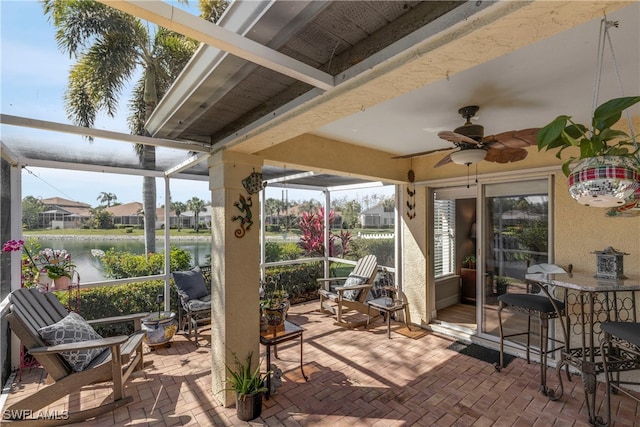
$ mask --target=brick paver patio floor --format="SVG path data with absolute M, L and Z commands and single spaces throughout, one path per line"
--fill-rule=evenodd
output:
M 379 320 L 368 329 L 349 330 L 334 326 L 330 316 L 316 312 L 318 301 L 292 306 L 288 319 L 304 327 L 304 369 L 309 378 L 307 383 L 300 373 L 298 340 L 291 341 L 278 346 L 278 359 L 272 360 L 284 371 L 282 384 L 277 393 L 263 403 L 262 417 L 248 423 L 237 419 L 234 408 L 223 408 L 215 399 L 211 390 L 209 349 L 206 345 L 197 348 L 182 336 L 176 336 L 170 348 L 160 348 L 152 352 L 145 348 L 145 358 L 154 362 L 151 367 L 133 377 L 127 384 L 126 394 L 135 397 L 132 404 L 77 426 L 236 426 L 240 425 L 301 426 L 588 426 L 580 378 L 574 375 L 571 382 L 565 381 L 565 395 L 558 401 L 552 401 L 538 393 L 539 371 L 537 364 L 517 359 L 499 373 L 492 365 L 447 349 L 454 340 L 429 332 L 417 340 L 395 333 L 387 340 L 385 324 Z M 58 400 L 49 410 L 61 410 L 99 404 L 109 392 L 109 388 L 99 385 Z M 631 399 L 614 395 L 615 426 L 640 426 L 640 406 Z M 44 382 L 42 369 L 27 369 L 8 397 L 7 403 L 30 393 Z M 557 385 L 556 369 L 549 369 L 549 385 Z M 211 334 L 205 328 L 202 341 L 206 343 Z M 600 401 L 603 395 L 603 383 L 598 388 Z

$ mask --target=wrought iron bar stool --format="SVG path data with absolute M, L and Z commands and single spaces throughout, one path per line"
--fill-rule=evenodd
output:
M 527 363 L 530 363 L 530 355 L 531 351 L 538 353 L 540 357 L 540 393 L 547 396 L 552 400 L 557 400 L 562 396 L 563 392 L 562 382 L 560 382 L 559 393 L 547 387 L 546 376 L 548 354 L 562 350 L 568 340 L 564 322 L 560 321 L 562 332 L 562 339 L 553 338 L 549 337 L 549 319 L 561 319 L 566 316 L 565 303 L 551 295 L 554 291 L 550 293 L 545 284 L 530 280 L 524 280 L 527 287 L 527 293 L 506 293 L 498 297 L 499 305 L 497 310 L 500 338 L 500 363 L 494 367 L 499 371 L 504 367 L 504 339 L 526 335 L 526 353 Z M 502 319 L 502 309 L 527 314 L 527 330 L 505 335 Z M 532 347 L 531 342 L 531 317 L 537 318 L 539 323 L 539 341 L 538 348 Z M 549 350 L 549 340 L 556 344 Z M 569 371 L 567 366 L 567 376 L 570 381 Z
M 611 422 L 611 393 L 616 393 L 620 392 L 640 403 L 640 397 L 632 394 L 620 385 L 640 385 L 640 382 L 632 381 L 622 381 L 619 373 L 634 370 L 640 370 L 640 323 L 636 322 L 629 322 L 609 321 L 601 324 L 601 329 L 604 333 L 600 346 L 606 385 L 606 408 L 607 412 L 606 419 L 601 425 L 608 426 Z

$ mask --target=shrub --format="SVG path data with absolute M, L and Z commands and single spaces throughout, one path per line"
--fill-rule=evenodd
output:
M 349 258 L 352 259 L 358 259 L 370 254 L 376 255 L 378 265 L 393 267 L 395 266 L 394 250 L 394 239 L 353 239 L 351 243 L 352 251 Z
M 161 274 L 164 270 L 164 253 L 154 253 L 147 256 L 133 254 L 126 252 L 117 252 L 113 248 L 108 250 L 100 260 L 104 268 L 105 278 L 116 279 L 127 278 Z M 177 271 L 189 269 L 191 264 L 191 256 L 188 251 L 175 247 L 171 247 L 170 252 L 170 267 L 171 271 Z
M 289 295 L 289 300 L 293 303 L 314 299 L 317 295 L 318 286 L 317 279 L 323 276 L 322 263 L 318 262 L 316 263 L 310 263 L 292 266 L 284 266 L 270 267 L 266 269 L 266 275 L 273 277 L 279 277 L 278 283 Z
M 79 290 L 78 295 L 78 311 L 85 319 L 89 320 L 146 312 L 157 311 L 156 296 L 164 293 L 164 281 L 159 280 L 98 287 Z M 127 335 L 133 332 L 133 325 L 131 321 L 131 324 L 106 324 L 96 325 L 96 331 L 104 337 L 123 334 Z M 75 293 L 66 291 L 54 292 L 64 306 L 76 307 Z M 178 307 L 177 294 L 173 281 L 171 281 L 170 290 L 170 307 L 175 313 Z M 70 295 L 72 299 L 69 304 Z
M 302 250 L 297 243 L 293 242 L 287 242 L 281 244 L 281 251 L 279 260 L 294 260 L 299 258 L 303 254 Z
M 265 247 L 265 254 L 266 262 L 274 262 L 288 260 L 294 260 L 299 258 L 304 253 L 297 243 L 293 242 L 266 242 Z

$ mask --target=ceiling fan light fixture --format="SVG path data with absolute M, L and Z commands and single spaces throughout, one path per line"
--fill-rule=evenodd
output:
M 453 162 L 460 165 L 468 165 L 477 163 L 483 160 L 486 156 L 487 152 L 482 149 L 464 149 L 451 153 L 450 157 Z

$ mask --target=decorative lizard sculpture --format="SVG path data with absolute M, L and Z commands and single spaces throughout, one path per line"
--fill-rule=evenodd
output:
M 239 201 L 234 203 L 234 206 L 238 208 L 241 213 L 245 213 L 242 215 L 232 216 L 232 221 L 240 221 L 240 228 L 235 231 L 234 234 L 237 238 L 242 238 L 252 225 L 253 224 L 251 211 L 252 203 L 251 197 L 246 198 L 240 194 Z

